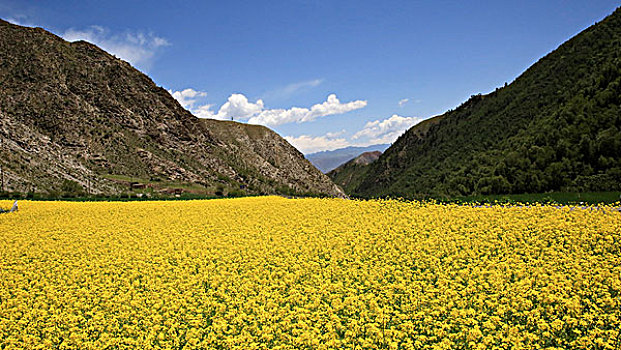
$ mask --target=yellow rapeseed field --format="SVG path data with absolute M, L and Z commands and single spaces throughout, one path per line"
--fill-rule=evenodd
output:
M 543 206 L 521 207 L 478 207 L 383 200 L 297 199 L 261 197 L 202 201 L 136 202 L 20 202 L 20 212 L 0 215 L 0 349 L 379 349 L 531 349 L 535 348 L 596 349 L 619 349 L 621 341 L 621 213 L 613 207 L 581 208 Z M 11 202 L 0 201 L 0 207 L 10 207 Z

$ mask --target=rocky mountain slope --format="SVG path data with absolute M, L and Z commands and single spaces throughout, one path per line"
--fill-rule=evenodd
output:
M 382 152 L 378 151 L 371 152 L 366 152 L 334 169 L 326 174 L 330 177 L 334 183 L 338 185 L 347 192 L 352 190 L 358 186 L 365 175 L 369 165 L 377 160 L 381 156 Z
M 375 162 L 370 165 L 359 185 L 350 190 L 350 194 L 365 197 L 386 196 L 415 197 L 505 193 L 534 193 L 552 191 L 617 191 L 621 189 L 621 7 L 605 19 L 580 33 L 534 64 L 512 83 L 486 95 L 475 95 L 459 107 L 426 124 L 415 126 L 403 135 Z
M 68 183 L 91 193 L 116 193 L 127 191 L 130 187 L 164 192 L 172 190 L 208 194 L 240 192 L 250 194 L 270 193 L 293 194 L 313 193 L 334 196 L 342 195 L 340 189 L 281 137 L 265 127 L 232 122 L 198 119 L 186 110 L 164 89 L 155 85 L 152 80 L 125 62 L 84 41 L 70 43 L 40 28 L 22 27 L 0 20 L 0 142 L 3 189 L 10 191 L 55 193 Z
M 364 147 L 352 146 L 334 150 L 317 152 L 306 155 L 306 158 L 322 172 L 326 173 L 332 170 L 363 153 L 368 152 L 378 151 L 382 152 L 390 146 L 390 144 L 378 144 Z

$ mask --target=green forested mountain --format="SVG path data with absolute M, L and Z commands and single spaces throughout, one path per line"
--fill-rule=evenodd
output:
M 370 164 L 377 160 L 382 153 L 379 151 L 374 151 L 372 152 L 365 152 L 332 170 L 326 174 L 334 183 L 340 186 L 344 191 L 349 192 L 356 187 L 365 176 L 367 170 Z
M 474 95 L 459 107 L 435 119 L 435 123 L 415 126 L 399 138 L 377 161 L 370 165 L 363 180 L 349 193 L 365 197 L 386 195 L 410 197 L 505 193 L 527 193 L 568 190 L 573 191 L 608 191 L 621 189 L 621 7 L 607 18 L 585 30 L 534 64 L 511 84 L 486 95 Z

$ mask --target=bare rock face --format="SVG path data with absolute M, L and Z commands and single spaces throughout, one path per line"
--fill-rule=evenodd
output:
M 155 85 L 151 79 L 121 60 L 84 41 L 70 43 L 40 28 L 22 27 L 0 20 L 0 163 L 3 169 L 4 190 L 26 192 L 55 192 L 67 181 L 81 185 L 86 192 L 111 194 L 126 191 L 130 182 L 164 191 L 176 186 L 186 191 L 207 195 L 237 191 L 249 194 L 312 194 L 343 197 L 343 192 L 305 159 L 301 153 L 268 128 L 234 122 L 199 119 L 186 110 L 164 89 Z

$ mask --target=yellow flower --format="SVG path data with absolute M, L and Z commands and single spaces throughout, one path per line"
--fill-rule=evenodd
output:
M 445 349 L 469 347 L 482 349 L 525 348 L 609 348 L 614 346 L 621 323 L 617 309 L 621 302 L 621 272 L 620 267 L 621 217 L 617 208 L 558 208 L 546 205 L 480 207 L 390 200 L 290 199 L 275 197 L 176 202 L 24 202 L 18 213 L 0 216 L 0 348 L 71 348 L 75 349 L 128 348 L 163 349 L 181 348 L 282 349 L 305 348 L 334 349 Z

